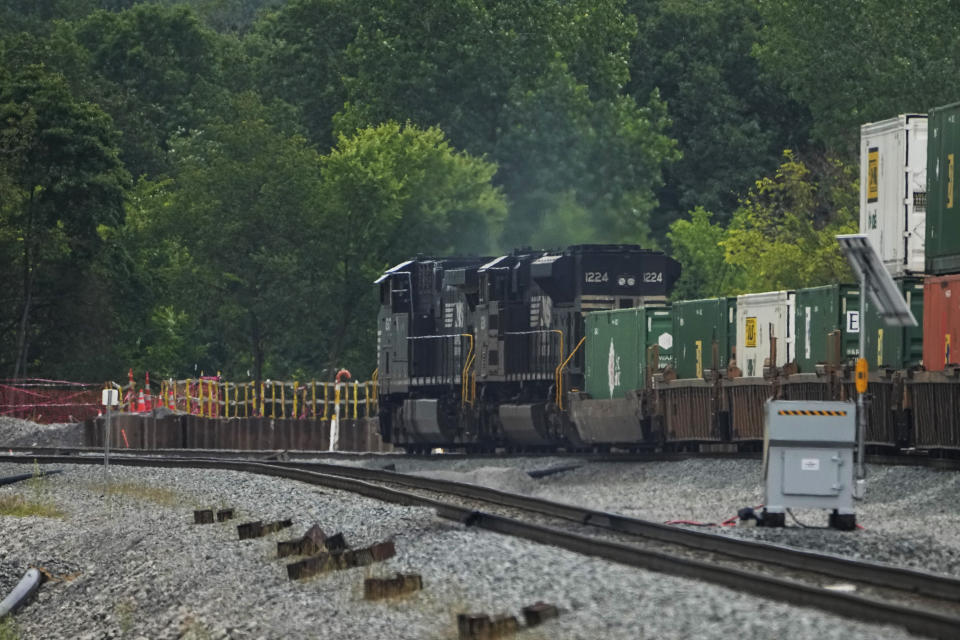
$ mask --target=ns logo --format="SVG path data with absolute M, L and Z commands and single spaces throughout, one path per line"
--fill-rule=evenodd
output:
M 620 358 L 615 351 L 613 340 L 611 338 L 608 356 L 608 380 L 609 394 L 612 399 L 614 393 L 614 389 L 620 386 L 621 373 Z

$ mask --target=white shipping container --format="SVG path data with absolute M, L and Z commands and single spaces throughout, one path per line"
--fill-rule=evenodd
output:
M 891 275 L 900 276 L 924 271 L 924 257 L 926 198 L 927 120 L 926 114 L 908 114 L 861 126 L 860 163 L 860 232 L 867 235 Z
M 795 294 L 792 290 L 741 295 L 737 297 L 737 335 L 736 362 L 744 377 L 762 376 L 765 362 L 770 356 L 771 336 L 776 338 L 775 362 L 771 362 L 771 366 L 780 367 L 794 361 L 794 316 Z

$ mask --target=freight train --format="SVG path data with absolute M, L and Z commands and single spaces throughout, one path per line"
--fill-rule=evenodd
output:
M 379 416 L 383 438 L 413 451 L 442 447 L 485 448 L 503 446 L 534 448 L 567 445 L 578 438 L 564 403 L 570 389 L 584 388 L 585 317 L 591 312 L 665 302 L 681 270 L 678 263 L 661 252 L 644 250 L 634 245 L 577 245 L 557 252 L 524 250 L 493 258 L 419 258 L 396 265 L 377 279 L 381 304 L 377 322 Z
M 960 456 L 960 356 L 952 338 L 960 333 L 960 187 L 955 159 L 960 156 L 960 103 L 861 127 L 861 233 L 867 233 L 921 326 L 913 328 L 884 326 L 870 301 L 861 301 L 858 285 L 846 284 L 700 300 L 667 302 L 681 266 L 665 254 L 630 245 L 576 245 L 561 251 L 523 250 L 495 258 L 417 258 L 391 268 L 378 281 L 381 305 L 377 324 L 380 427 L 384 439 L 414 452 L 438 447 L 467 449 L 620 448 L 711 449 L 760 448 L 763 438 L 763 407 L 768 398 L 824 400 L 855 398 L 853 367 L 859 355 L 859 331 L 866 326 L 866 359 L 869 365 L 867 445 L 875 449 L 920 451 L 934 455 Z

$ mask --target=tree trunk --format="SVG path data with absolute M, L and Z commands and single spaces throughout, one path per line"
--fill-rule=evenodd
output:
M 23 310 L 21 314 L 17 330 L 16 357 L 13 374 L 13 378 L 19 378 L 25 374 L 27 350 L 28 346 L 27 335 L 32 307 L 32 296 L 35 271 L 32 264 L 33 254 L 31 247 L 33 239 L 34 192 L 32 189 L 27 207 L 27 219 L 25 227 L 23 251 Z
M 26 360 L 28 345 L 26 336 L 29 326 L 29 317 L 31 309 L 32 293 L 29 289 L 25 293 L 25 298 L 23 310 L 18 327 L 17 340 L 17 351 L 15 364 L 12 378 L 16 379 L 25 375 Z
M 258 319 L 255 314 L 251 313 L 251 346 L 253 358 L 253 379 L 258 385 L 262 379 L 262 371 L 264 359 L 263 347 Z
M 349 259 L 342 260 L 343 272 L 341 306 L 340 304 L 341 316 L 329 354 L 329 366 L 335 373 L 344 363 L 337 363 L 340 354 L 353 313 L 356 307 L 353 300 L 349 294 L 350 290 L 350 276 Z

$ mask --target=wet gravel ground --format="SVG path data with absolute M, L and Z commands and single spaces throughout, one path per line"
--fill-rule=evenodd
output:
M 58 518 L 0 516 L 0 573 L 21 575 L 29 564 L 39 564 L 59 579 L 44 584 L 35 602 L 18 612 L 15 623 L 20 638 L 252 638 L 456 638 L 455 617 L 460 611 L 519 614 L 521 607 L 541 599 L 561 606 L 561 618 L 516 636 L 521 639 L 674 638 L 909 638 L 901 629 L 861 624 L 807 609 L 767 601 L 709 585 L 643 571 L 473 529 L 437 518 L 430 510 L 389 505 L 332 490 L 278 479 L 220 471 L 113 468 L 107 492 L 102 467 L 67 465 L 62 475 L 0 488 L 0 501 L 15 495 L 29 501 L 56 506 L 64 514 Z M 276 541 L 301 535 L 314 522 L 329 532 L 341 531 L 354 547 L 392 538 L 398 555 L 386 562 L 294 582 L 287 579 L 284 560 L 275 559 Z M 398 571 L 422 573 L 424 591 L 387 602 L 365 602 L 360 594 L 364 576 L 389 576 Z M 613 479 L 612 470 L 586 468 L 533 481 L 538 491 L 555 492 L 573 500 L 597 491 L 596 483 Z M 640 470 L 614 466 L 625 482 L 607 487 L 612 507 L 650 509 L 654 500 L 636 495 L 646 482 L 658 484 L 652 467 L 630 480 Z M 238 541 L 235 525 L 245 520 L 272 520 L 292 516 L 295 527 L 262 539 Z M 223 524 L 192 525 L 193 508 L 226 506 L 237 509 L 237 520 Z M 492 472 L 477 470 L 478 477 L 499 476 L 501 481 L 522 481 L 517 468 Z M 27 465 L 1 464 L 0 475 L 29 472 Z M 712 507 L 726 516 L 728 508 L 718 502 Z M 705 501 L 702 517 L 710 517 Z
M 738 508 L 763 504 L 762 463 L 758 460 L 704 459 L 677 462 L 613 463 L 582 463 L 581 467 L 533 480 L 526 472 L 576 465 L 570 458 L 517 458 L 513 459 L 427 460 L 403 459 L 391 462 L 400 471 L 471 483 L 660 522 L 683 521 L 717 524 L 737 515 Z M 731 527 L 710 527 L 706 530 L 737 536 L 960 576 L 960 473 L 916 467 L 868 465 L 866 499 L 855 503 L 860 530 L 848 533 L 826 528 L 828 512 L 821 510 L 793 510 L 797 522 L 788 517 L 786 529 Z M 364 466 L 383 465 L 374 461 L 361 461 Z

